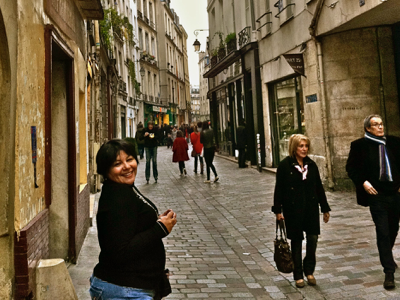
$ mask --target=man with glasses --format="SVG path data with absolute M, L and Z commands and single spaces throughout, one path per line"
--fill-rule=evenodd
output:
M 397 265 L 394 260 L 392 250 L 399 230 L 400 206 L 400 138 L 392 136 L 385 136 L 382 117 L 378 115 L 370 115 L 364 119 L 364 128 L 365 132 L 364 137 L 352 142 L 346 168 L 347 173 L 356 186 L 357 202 L 363 206 L 369 206 L 371 215 L 375 224 L 378 250 L 380 259 L 385 275 L 385 279 L 383 285 L 385 289 L 391 289 L 395 287 L 394 274 Z

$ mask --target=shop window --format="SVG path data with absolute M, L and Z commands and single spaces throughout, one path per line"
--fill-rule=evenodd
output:
M 274 155 L 275 159 L 280 161 L 284 158 L 289 155 L 288 150 L 288 142 L 291 135 L 297 133 L 305 133 L 304 108 L 302 97 L 301 81 L 300 77 L 295 77 L 272 85 L 272 114 L 271 118 L 273 121 L 273 132 L 275 144 L 273 146 L 275 152 Z

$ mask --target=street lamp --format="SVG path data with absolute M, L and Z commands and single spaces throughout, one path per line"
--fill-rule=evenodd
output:
M 145 75 L 145 71 L 143 67 L 141 67 L 139 72 L 142 78 L 142 80 Z
M 201 45 L 199 41 L 197 40 L 197 36 L 199 31 L 209 31 L 209 29 L 197 29 L 194 32 L 195 37 L 196 35 L 196 39 L 193 45 L 195 50 L 195 52 L 199 52 L 200 51 L 200 47 Z

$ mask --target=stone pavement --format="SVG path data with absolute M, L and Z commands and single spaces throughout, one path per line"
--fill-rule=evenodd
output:
M 144 176 L 145 160 L 140 161 L 136 183 L 142 193 L 156 203 L 161 212 L 171 207 L 178 215 L 178 222 L 171 234 L 164 241 L 167 253 L 167 267 L 172 271 L 171 282 L 174 292 L 166 299 L 400 299 L 400 276 L 396 281 L 398 288 L 387 292 L 382 286 L 384 278 L 377 251 L 374 227 L 368 209 L 356 205 L 355 194 L 342 192 L 327 192 L 328 200 L 332 210 L 330 223 L 326 224 L 321 221 L 321 234 L 317 250 L 316 287 L 307 286 L 302 289 L 297 289 L 291 274 L 284 274 L 277 271 L 273 259 L 273 241 L 275 237 L 275 219 L 271 209 L 275 179 L 275 175 L 267 172 L 261 173 L 252 168 L 239 169 L 237 164 L 218 156 L 214 161 L 220 179 L 218 183 L 204 184 L 205 175 L 193 174 L 193 159 L 186 163 L 187 177 L 180 177 L 178 164 L 172 162 L 172 154 L 170 149 L 160 147 L 158 153 L 159 182 L 155 185 L 153 177 L 146 185 Z M 95 221 L 88 234 L 76 265 L 69 266 L 69 271 L 80 300 L 90 299 L 88 292 L 89 278 L 98 258 L 99 251 Z M 400 242 L 398 238 L 395 248 L 395 258 L 400 261 Z

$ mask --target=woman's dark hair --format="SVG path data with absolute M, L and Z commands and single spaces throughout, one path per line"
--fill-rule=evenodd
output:
M 202 128 L 203 122 L 199 121 L 197 124 L 197 128 Z
M 120 139 L 114 139 L 109 141 L 102 145 L 97 153 L 96 158 L 97 169 L 97 173 L 101 175 L 106 179 L 111 168 L 120 153 L 121 150 L 125 152 L 128 155 L 133 156 L 138 165 L 139 163 L 137 157 L 137 153 L 134 144 Z
M 204 121 L 202 125 L 202 129 L 204 130 L 209 129 L 209 126 L 208 121 Z
M 177 137 L 183 137 L 183 132 L 180 130 L 178 130 L 177 133 Z

